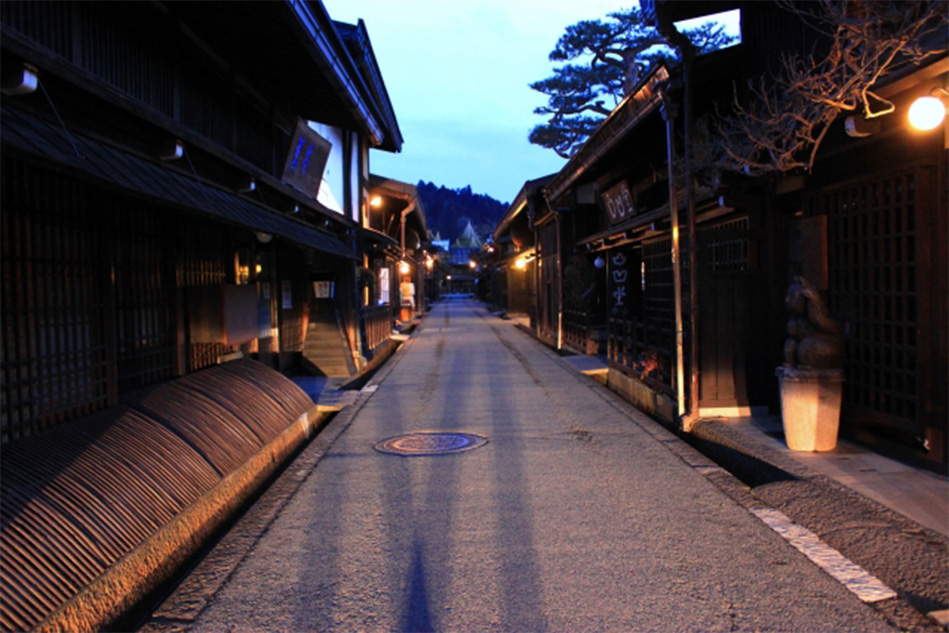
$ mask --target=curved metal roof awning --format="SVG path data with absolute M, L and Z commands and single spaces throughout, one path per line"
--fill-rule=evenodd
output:
M 84 177 L 118 187 L 135 195 L 167 203 L 249 229 L 268 233 L 329 254 L 356 260 L 354 252 L 335 235 L 318 230 L 310 225 L 270 210 L 263 206 L 164 166 L 80 134 L 67 134 L 63 128 L 15 108 L 3 106 L 0 118 L 0 136 L 4 151 L 15 150 L 79 173 Z

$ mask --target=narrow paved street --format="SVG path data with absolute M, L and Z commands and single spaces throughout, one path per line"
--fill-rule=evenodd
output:
M 881 617 L 669 449 L 676 440 L 592 380 L 570 369 L 556 354 L 472 301 L 449 301 L 438 304 L 415 333 L 362 394 L 348 425 L 230 577 L 214 593 L 190 630 L 203 631 L 783 631 L 891 631 Z M 406 457 L 376 451 L 373 445 L 390 437 L 421 430 L 467 432 L 488 438 L 487 445 L 454 454 Z

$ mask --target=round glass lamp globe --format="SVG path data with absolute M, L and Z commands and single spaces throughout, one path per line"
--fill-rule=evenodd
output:
M 915 128 L 924 131 L 931 130 L 941 124 L 946 114 L 946 108 L 940 100 L 931 96 L 918 98 L 911 106 L 908 115 L 910 124 Z

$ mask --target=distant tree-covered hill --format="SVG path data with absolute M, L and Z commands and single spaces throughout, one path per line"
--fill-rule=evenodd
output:
M 483 240 L 491 234 L 508 209 L 509 204 L 498 201 L 485 194 L 474 194 L 469 186 L 459 189 L 452 189 L 421 181 L 416 186 L 424 208 L 428 227 L 432 234 L 439 233 L 442 239 L 447 239 L 453 242 L 461 235 L 469 221 Z

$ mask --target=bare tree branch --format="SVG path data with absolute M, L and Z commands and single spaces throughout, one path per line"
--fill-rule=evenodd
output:
M 791 54 L 782 56 L 780 71 L 768 80 L 762 77 L 748 85 L 748 99 L 741 100 L 736 93 L 731 113 L 719 117 L 719 141 L 724 168 L 754 174 L 804 169 L 811 172 L 819 148 L 834 120 L 842 112 L 861 112 L 868 118 L 882 116 L 895 110 L 893 104 L 875 93 L 873 88 L 881 78 L 899 64 L 917 64 L 938 50 L 926 45 L 927 37 L 947 25 L 946 0 L 823 0 L 813 1 L 777 0 L 778 4 L 828 38 L 831 49 L 819 60 Z

